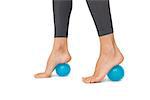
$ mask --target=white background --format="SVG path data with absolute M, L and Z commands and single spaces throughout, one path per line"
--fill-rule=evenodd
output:
M 118 45 L 126 58 L 122 64 L 126 70 L 125 77 L 121 82 L 115 82 L 105 81 L 101 83 L 90 85 L 84 84 L 81 80 L 82 76 L 90 75 L 93 73 L 95 65 L 99 52 L 99 42 L 95 26 L 87 6 L 85 0 L 74 0 L 73 4 L 73 8 L 70 21 L 69 36 L 68 40 L 69 44 L 69 49 L 73 59 L 70 63 L 72 70 L 69 76 L 65 78 L 55 77 L 50 78 L 46 79 L 35 79 L 32 75 L 38 72 L 44 71 L 45 66 L 50 52 L 52 48 L 54 30 L 53 21 L 52 4 L 52 0 L 0 0 L 0 100 L 73 100 L 111 100 L 128 100 L 130 99 L 149 100 L 150 98 L 149 94 L 150 90 L 150 80 L 149 76 L 150 72 L 150 55 L 149 51 L 150 51 L 149 45 L 150 41 L 150 14 L 149 10 L 150 8 L 150 4 L 149 0 L 110 0 L 113 21 L 115 33 L 115 37 Z

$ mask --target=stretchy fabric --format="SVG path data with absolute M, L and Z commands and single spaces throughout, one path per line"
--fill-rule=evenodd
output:
M 101 36 L 113 33 L 113 28 L 111 16 L 109 2 L 109 0 L 86 0 L 90 11 L 96 26 L 97 31 L 99 36 Z M 53 7 L 54 19 L 55 31 L 55 35 L 53 36 L 58 37 L 68 37 L 68 31 L 70 15 L 72 10 L 72 0 L 53 0 Z

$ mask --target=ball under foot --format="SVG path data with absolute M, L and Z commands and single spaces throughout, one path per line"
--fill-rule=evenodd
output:
M 124 76 L 124 70 L 122 66 L 121 65 L 117 65 L 115 66 L 109 71 L 107 75 L 110 80 L 113 81 L 120 81 Z
M 63 64 L 58 64 L 56 67 L 56 71 L 57 75 L 62 77 L 70 75 L 69 74 L 71 69 L 69 64 L 65 63 Z

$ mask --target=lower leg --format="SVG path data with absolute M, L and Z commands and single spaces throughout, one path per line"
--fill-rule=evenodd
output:
M 101 45 L 100 48 L 100 54 L 96 64 L 95 71 L 93 75 L 88 77 L 83 78 L 83 81 L 86 83 L 91 83 L 98 82 L 102 81 L 105 76 L 111 68 L 115 65 L 120 64 L 123 60 L 123 56 L 117 46 L 115 42 L 114 36 L 113 33 L 113 29 L 111 17 L 109 4 L 109 0 L 87 0 L 88 5 L 90 10 L 96 26 L 98 33 Z
M 116 44 L 114 39 L 114 35 L 112 34 L 108 34 L 110 35 L 106 35 L 99 38 L 100 40 L 101 45 L 100 48 L 100 55 L 97 61 L 94 74 L 91 76 L 83 78 L 83 81 L 86 83 L 90 83 L 101 82 L 105 76 L 113 66 L 114 66 L 121 63 L 123 60 L 124 59 L 122 54 L 118 48 Z
M 113 28 L 110 9 L 109 2 L 109 0 L 86 0 L 90 11 L 96 26 L 98 33 L 99 36 L 101 36 L 113 33 Z
M 71 57 L 68 51 L 67 41 L 68 31 L 69 21 L 70 15 L 72 8 L 72 0 L 53 0 L 53 7 L 54 19 L 55 33 L 54 38 L 55 36 L 54 42 L 53 49 L 48 59 L 47 64 L 45 71 L 46 72 L 36 74 L 35 77 L 37 78 L 41 78 L 50 77 L 56 65 L 60 63 L 65 63 L 71 60 Z
M 60 63 L 66 63 L 70 61 L 71 59 L 71 57 L 68 51 L 67 40 L 67 38 L 55 38 L 54 42 L 53 49 L 48 59 L 46 67 L 45 72 L 36 74 L 35 77 L 38 78 L 45 78 L 50 77 L 56 65 Z

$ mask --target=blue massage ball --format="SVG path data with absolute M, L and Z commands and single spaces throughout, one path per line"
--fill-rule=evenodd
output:
M 70 72 L 71 68 L 70 68 L 69 64 L 63 63 L 65 64 L 58 64 L 56 67 L 56 71 L 57 75 L 62 77 L 67 76 Z
M 122 66 L 121 65 L 117 65 L 115 66 L 109 71 L 107 75 L 110 80 L 113 81 L 120 81 L 124 76 L 124 70 Z

